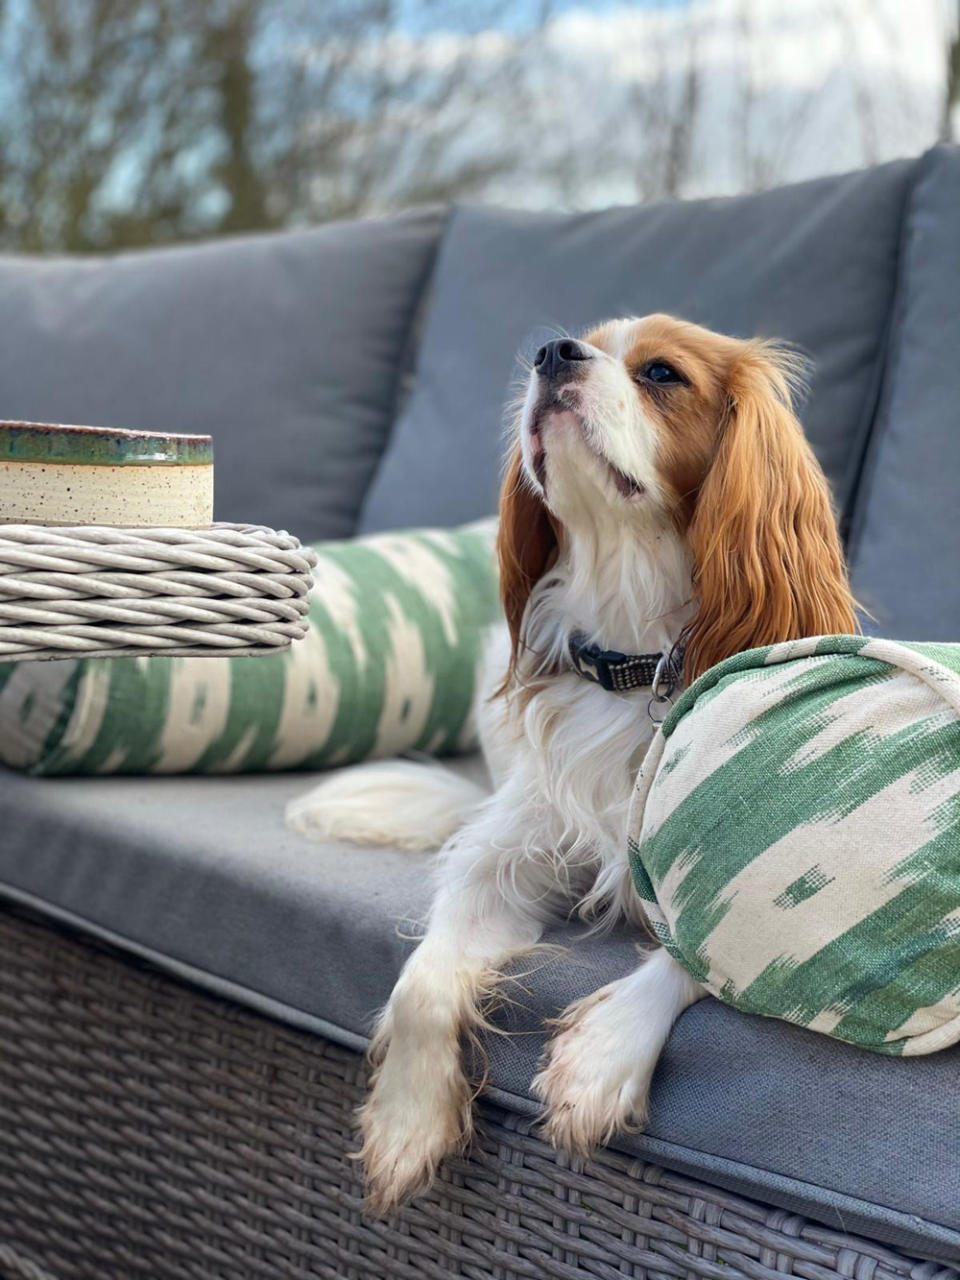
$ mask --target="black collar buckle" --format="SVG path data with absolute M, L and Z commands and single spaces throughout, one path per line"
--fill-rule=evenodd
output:
M 657 702 L 665 702 L 669 700 L 680 681 L 682 665 L 682 649 L 677 645 L 671 652 L 633 655 L 611 650 L 601 649 L 598 645 L 590 644 L 580 632 L 570 636 L 568 648 L 572 665 L 577 674 L 611 692 L 628 692 L 641 689 L 650 689 Z

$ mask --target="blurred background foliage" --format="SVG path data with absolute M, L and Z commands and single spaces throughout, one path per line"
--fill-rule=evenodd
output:
M 640 0 L 631 4 L 537 0 L 0 0 L 0 250 L 33 252 L 106 250 L 327 220 L 449 199 L 485 199 L 516 205 L 574 209 L 667 196 L 731 193 L 908 154 L 954 134 L 960 90 L 959 0 Z

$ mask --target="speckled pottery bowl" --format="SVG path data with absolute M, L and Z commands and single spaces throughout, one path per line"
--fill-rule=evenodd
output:
M 99 427 L 0 421 L 0 523 L 117 525 L 131 527 L 209 527 L 213 519 L 213 448 L 210 436 L 151 433 Z

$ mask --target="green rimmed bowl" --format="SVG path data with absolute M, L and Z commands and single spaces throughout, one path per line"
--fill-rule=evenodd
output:
M 85 524 L 136 527 L 208 527 L 213 521 L 213 448 L 211 436 L 152 433 L 100 427 L 0 421 L 0 523 L 63 525 Z

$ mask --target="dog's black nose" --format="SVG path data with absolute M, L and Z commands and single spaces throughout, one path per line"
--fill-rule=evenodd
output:
M 578 342 L 568 338 L 551 340 L 537 351 L 534 360 L 534 368 L 539 376 L 550 379 L 563 374 L 570 375 L 579 371 L 577 366 L 590 359 L 590 353 Z

